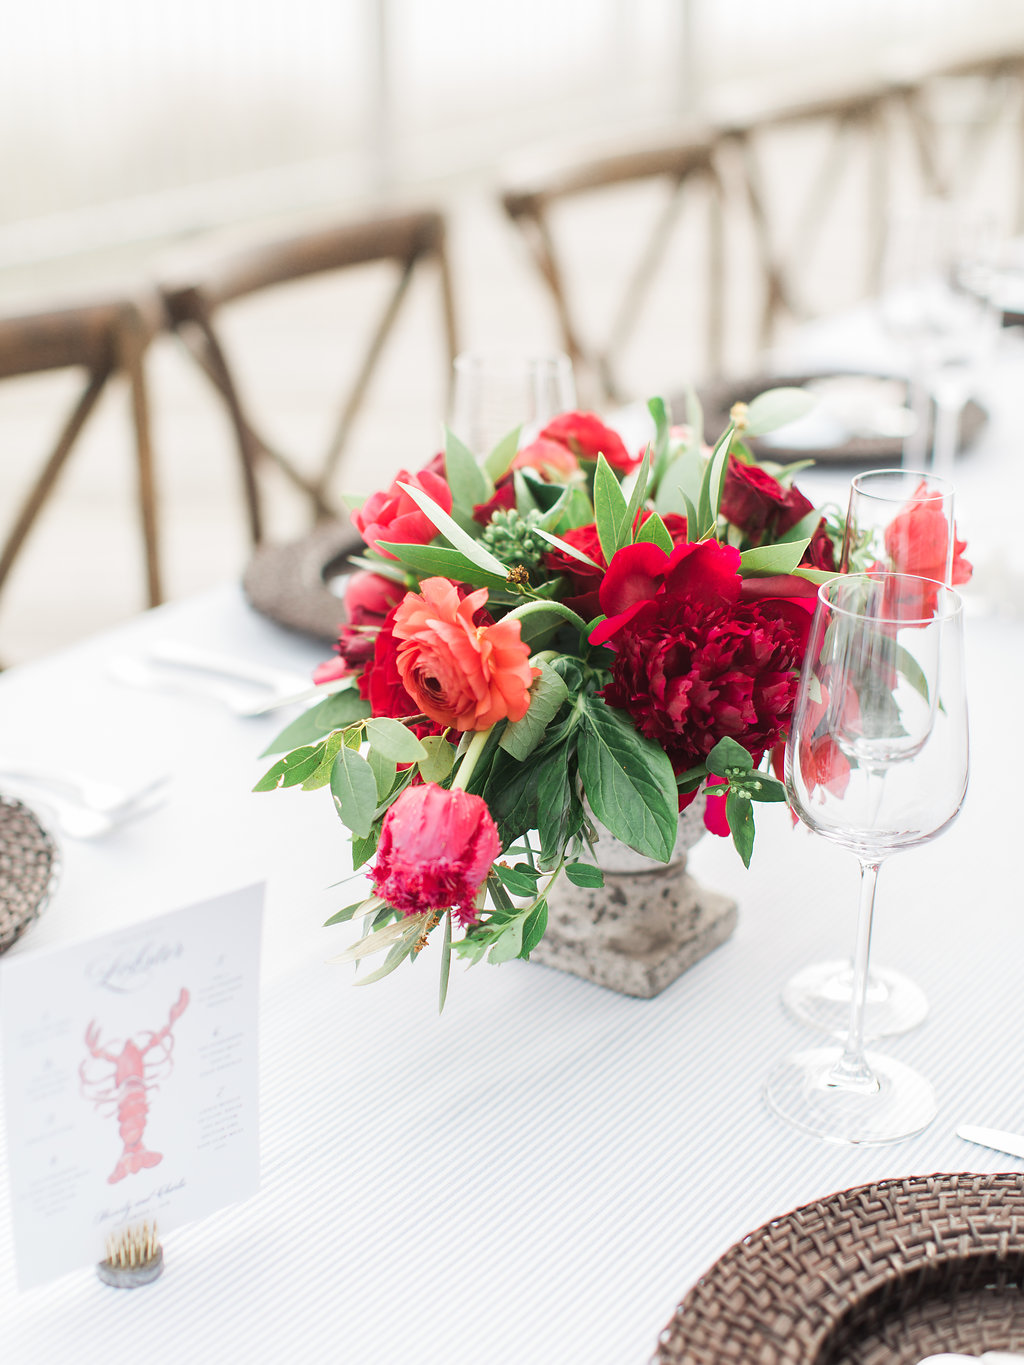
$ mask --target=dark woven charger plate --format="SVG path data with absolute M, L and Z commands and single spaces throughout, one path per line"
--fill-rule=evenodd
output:
M 15 798 L 0 794 L 0 953 L 10 947 L 42 910 L 51 896 L 59 876 L 60 866 L 59 852 L 52 837 L 29 808 Z
M 288 543 L 262 546 L 255 552 L 243 574 L 243 589 L 252 607 L 276 623 L 318 639 L 334 642 L 345 616 L 342 598 L 329 587 L 330 580 L 347 572 L 347 555 L 363 553 L 366 546 L 349 521 L 324 521 L 302 538 Z
M 750 443 L 758 458 L 785 464 L 812 458 L 816 463 L 856 466 L 862 469 L 899 465 L 902 461 L 903 437 L 864 435 L 852 436 L 841 444 L 815 449 L 802 445 L 789 447 L 780 438 L 785 432 L 781 431 L 770 444 L 754 438 Z M 748 402 L 767 389 L 781 387 L 802 387 L 821 381 L 863 380 L 889 384 L 894 382 L 880 375 L 856 375 L 848 371 L 821 371 L 792 375 L 761 375 L 746 379 L 719 382 L 702 388 L 700 395 L 704 416 L 705 431 L 717 434 L 727 426 L 731 405 L 737 401 Z M 976 401 L 971 400 L 964 406 L 959 425 L 959 448 L 962 452 L 973 444 L 988 420 L 986 412 Z M 685 399 L 672 404 L 672 412 L 685 413 Z M 931 429 L 926 440 L 930 446 Z M 934 423 L 934 404 L 931 408 Z
M 662 1333 L 651 1365 L 917 1365 L 927 1355 L 948 1352 L 976 1355 L 995 1350 L 1024 1352 L 1024 1173 L 985 1175 L 960 1173 L 886 1181 L 846 1190 L 768 1223 L 732 1247 L 689 1292 Z

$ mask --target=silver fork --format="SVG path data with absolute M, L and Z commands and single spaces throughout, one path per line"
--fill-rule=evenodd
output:
M 127 795 L 118 805 L 99 809 L 69 794 L 69 785 L 3 774 L 3 785 L 31 805 L 42 807 L 60 832 L 74 839 L 92 839 L 108 834 L 128 822 L 156 810 L 163 802 L 162 779 L 132 796 Z
M 115 817 L 154 797 L 169 782 L 169 774 L 162 774 L 134 788 L 126 788 L 102 781 L 70 770 L 50 768 L 25 762 L 0 759 L 0 778 L 66 793 L 78 804 L 95 812 Z

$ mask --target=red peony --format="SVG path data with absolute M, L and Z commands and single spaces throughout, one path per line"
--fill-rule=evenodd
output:
M 378 491 L 371 495 L 361 508 L 352 513 L 352 521 L 368 546 L 393 559 L 394 555 L 380 547 L 379 541 L 409 544 L 428 544 L 437 534 L 435 527 L 400 484 L 410 485 L 425 493 L 445 511 L 450 513 L 453 503 L 452 494 L 445 479 L 429 466 L 413 475 L 402 469 L 386 491 Z
M 739 551 L 712 540 L 677 547 L 670 556 L 654 546 L 633 545 L 615 555 L 601 590 L 601 603 L 610 617 L 590 637 L 593 644 L 606 644 L 615 651 L 611 683 L 603 690 L 606 701 L 629 712 L 638 730 L 664 748 L 678 773 L 702 763 L 717 742 L 728 735 L 744 746 L 756 763 L 779 739 L 790 721 L 811 616 L 802 605 L 780 596 L 745 600 L 738 571 Z
M 578 412 L 563 413 L 543 428 L 539 436 L 540 440 L 561 444 L 578 459 L 596 461 L 599 454 L 603 454 L 608 464 L 621 473 L 629 472 L 639 464 L 640 460 L 630 455 L 619 435 L 607 426 L 595 414 Z
M 595 566 L 588 565 L 555 546 L 544 555 L 544 566 L 551 572 L 568 577 L 572 585 L 573 595 L 561 597 L 569 607 L 587 621 L 600 612 L 599 588 L 605 576 L 607 569 L 595 522 L 560 533 L 560 538 L 592 559 Z M 686 542 L 687 528 L 686 517 L 679 514 L 669 513 L 662 518 L 675 546 Z M 639 524 L 643 524 L 652 513 L 646 512 L 639 517 Z
M 408 915 L 452 908 L 459 923 L 465 927 L 476 921 L 475 898 L 501 848 L 496 827 L 484 800 L 459 789 L 445 790 L 432 782 L 407 788 L 389 808 L 384 818 L 372 878 L 375 892 L 390 905 Z

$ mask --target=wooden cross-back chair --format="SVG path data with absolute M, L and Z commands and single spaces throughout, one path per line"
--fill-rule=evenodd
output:
M 889 197 L 890 113 L 908 97 L 904 86 L 887 82 L 851 92 L 803 101 L 763 111 L 719 126 L 719 147 L 723 161 L 732 154 L 739 161 L 742 190 L 751 215 L 763 292 L 758 338 L 761 351 L 770 346 L 783 319 L 805 320 L 816 313 L 803 286 L 810 266 L 821 252 L 829 206 L 852 162 L 851 154 L 858 142 L 866 158 L 868 171 L 861 230 L 856 238 L 866 244 L 865 268 L 859 292 L 865 296 L 876 291 L 881 274 Z M 824 134 L 825 149 L 818 162 L 804 165 L 802 180 L 789 175 L 783 185 L 768 186 L 762 163 L 762 145 L 775 133 L 802 128 L 818 127 Z M 785 241 L 776 208 L 782 197 L 798 206 L 798 213 Z
M 136 461 L 137 494 L 145 558 L 146 597 L 150 606 L 162 601 L 156 502 L 148 398 L 144 367 L 145 350 L 162 325 L 162 309 L 157 294 L 142 293 L 9 316 L 0 316 L 0 380 L 21 378 L 40 373 L 72 369 L 84 371 L 85 383 L 60 429 L 55 445 L 24 495 L 0 545 L 0 590 L 6 583 L 28 537 L 56 487 L 75 444 L 109 381 L 124 377 L 129 388 Z
M 700 131 L 673 141 L 564 164 L 507 187 L 500 193 L 504 211 L 521 232 L 554 304 L 564 349 L 575 364 L 578 382 L 596 381 L 599 401 L 623 401 L 630 397 L 620 375 L 623 350 L 634 332 L 690 191 L 702 186 L 708 194 L 708 253 L 705 262 L 708 285 L 705 356 L 712 373 L 720 371 L 722 356 L 723 273 L 719 188 L 711 138 Z M 603 342 L 584 337 L 577 304 L 566 278 L 565 253 L 556 242 L 551 211 L 568 200 L 633 184 L 662 181 L 668 190 L 631 271 Z
M 449 363 L 454 359 L 457 346 L 444 217 L 433 209 L 397 213 L 317 228 L 298 235 L 214 253 L 199 261 L 189 277 L 166 281 L 162 288 L 168 319 L 224 401 L 233 429 L 240 462 L 249 528 L 254 545 L 264 539 L 264 518 L 259 477 L 261 465 L 270 461 L 308 498 L 316 518 L 336 516 L 327 491 L 415 271 L 432 263 L 438 272 L 442 322 Z M 227 305 L 260 292 L 324 273 L 341 271 L 378 262 L 393 263 L 396 278 L 346 395 L 326 449 L 314 474 L 304 472 L 292 454 L 286 453 L 257 429 L 216 317 Z

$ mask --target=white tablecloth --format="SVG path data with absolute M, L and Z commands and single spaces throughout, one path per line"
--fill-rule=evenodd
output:
M 0 1217 L 0 1358 L 8 1365 L 137 1358 L 152 1364 L 216 1361 L 445 1365 L 641 1365 L 680 1296 L 731 1243 L 765 1220 L 841 1188 L 892 1175 L 1020 1169 L 1021 1162 L 960 1142 L 953 1130 L 962 1121 L 1024 1129 L 1024 1083 L 1017 1055 L 1022 1019 L 1019 748 L 1024 622 L 975 612 L 969 620 L 973 784 L 961 820 L 932 846 L 893 858 L 881 875 L 874 959 L 911 972 L 934 1006 L 924 1026 L 887 1047 L 935 1081 L 941 1113 L 926 1134 L 892 1147 L 860 1149 L 823 1144 L 786 1128 L 762 1107 L 760 1084 L 777 1057 L 809 1040 L 782 1012 L 778 990 L 794 969 L 852 947 L 858 873 L 852 857 L 791 826 L 785 809 L 764 808 L 749 873 L 726 842 L 706 836 L 690 858 L 698 878 L 737 897 L 741 917 L 735 936 L 653 1001 L 631 1000 L 531 963 L 455 970 L 444 1017 L 436 1017 L 437 960 L 432 950 L 376 986 L 353 988 L 350 969 L 324 963 L 352 932 L 319 925 L 354 895 L 332 885 L 350 868 L 346 840 L 325 793 L 249 793 L 266 764 L 257 757 L 281 719 L 239 720 L 209 701 L 129 691 L 106 679 L 102 660 L 161 634 L 306 671 L 324 652 L 254 615 L 234 587 L 148 614 L 107 636 L 0 677 L 0 754 L 64 763 L 116 781 L 172 771 L 171 799 L 159 812 L 94 843 L 65 842 L 65 876 L 48 911 L 13 951 L 26 953 L 266 876 L 268 883 L 262 1034 L 262 1190 L 254 1199 L 165 1238 L 166 1272 L 156 1284 L 129 1294 L 104 1288 L 89 1269 L 27 1294 L 16 1292 L 8 1211 Z

